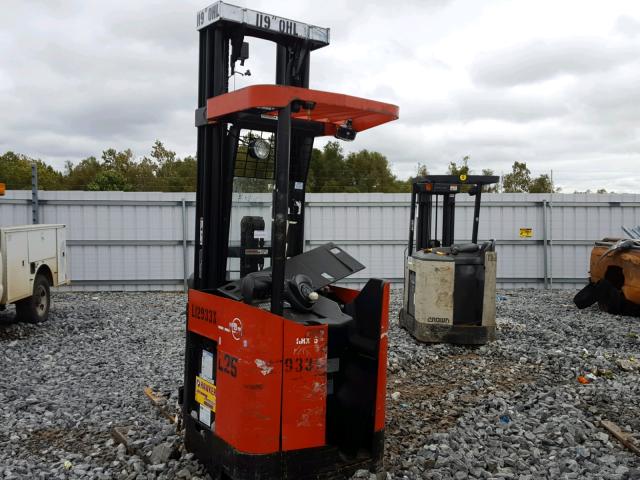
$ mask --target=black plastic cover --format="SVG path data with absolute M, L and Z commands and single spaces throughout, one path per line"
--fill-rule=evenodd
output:
M 365 268 L 364 266 L 340 247 L 330 242 L 314 249 L 288 259 L 285 265 L 285 278 L 289 279 L 299 274 L 306 275 L 311 279 L 314 291 L 319 290 Z M 240 301 L 244 299 L 241 290 L 242 279 L 238 279 L 228 283 L 219 288 L 218 292 L 230 298 Z M 268 273 L 270 269 L 265 269 L 261 273 Z

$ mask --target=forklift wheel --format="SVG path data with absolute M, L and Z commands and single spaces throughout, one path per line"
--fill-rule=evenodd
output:
M 38 274 L 34 280 L 33 295 L 20 301 L 16 302 L 16 314 L 19 320 L 30 323 L 40 323 L 47 320 L 51 302 L 50 293 L 50 285 L 48 280 L 45 275 Z

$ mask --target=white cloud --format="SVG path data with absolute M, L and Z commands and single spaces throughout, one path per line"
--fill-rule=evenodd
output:
M 347 151 L 365 148 L 381 151 L 393 162 L 394 171 L 403 177 L 414 173 L 416 163 L 426 163 L 434 173 L 444 172 L 449 162 L 470 154 L 473 169 L 492 168 L 498 173 L 508 171 L 514 160 L 526 161 L 534 173 L 554 172 L 554 179 L 567 191 L 604 187 L 618 191 L 638 191 L 640 150 L 640 81 L 640 4 L 635 1 L 600 2 L 579 0 L 523 2 L 462 0 L 293 2 L 291 1 L 238 1 L 248 7 L 331 28 L 331 45 L 312 54 L 312 87 L 364 96 L 399 104 L 401 120 L 360 134 L 355 142 L 344 145 Z M 194 13 L 207 4 L 200 1 L 25 1 L 3 1 L 0 36 L 0 152 L 10 149 L 44 159 L 61 168 L 64 162 L 98 154 L 107 147 L 131 148 L 140 155 L 146 153 L 157 137 L 184 156 L 195 151 L 195 130 L 193 123 L 197 83 L 197 36 Z M 250 78 L 237 77 L 235 86 L 273 81 L 273 46 L 251 39 Z
M 602 73 L 636 60 L 640 53 L 640 47 L 626 42 L 606 42 L 601 38 L 593 37 L 591 38 L 561 38 L 550 40 L 536 40 L 501 51 L 496 51 L 483 55 L 472 65 L 471 74 L 474 81 L 479 84 L 496 87 L 508 87 L 523 84 L 531 84 L 555 78 L 562 75 L 583 76 L 593 73 Z

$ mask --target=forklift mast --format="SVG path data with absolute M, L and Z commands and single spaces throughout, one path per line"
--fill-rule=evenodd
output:
M 197 13 L 197 26 L 199 33 L 198 108 L 195 113 L 197 132 L 197 177 L 194 285 L 196 289 L 216 289 L 227 281 L 228 241 L 230 226 L 234 166 L 241 128 L 275 132 L 275 123 L 272 118 L 265 119 L 258 113 L 248 113 L 230 123 L 223 121 L 212 123 L 206 119 L 207 100 L 229 92 L 229 79 L 235 70 L 236 61 L 244 62 L 248 56 L 248 46 L 245 37 L 255 37 L 276 43 L 275 85 L 309 88 L 310 52 L 329 44 L 329 29 L 309 25 L 220 2 L 217 2 Z M 291 158 L 289 176 L 280 168 L 281 180 L 288 183 L 289 203 L 297 208 L 290 212 L 286 255 L 293 256 L 303 251 L 305 188 L 289 188 L 289 185 L 305 185 L 313 146 L 313 135 L 303 131 L 293 133 L 283 125 L 282 135 L 290 138 L 281 138 L 281 143 L 290 144 Z M 283 219 L 278 217 L 278 235 L 283 235 Z M 279 157 L 289 153 L 281 149 Z M 282 216 L 283 205 L 278 205 L 279 212 Z M 283 252 L 276 253 L 283 257 Z
M 499 182 L 499 176 L 453 175 L 429 175 L 415 179 L 412 187 L 410 217 L 410 226 L 408 248 L 408 255 L 412 255 L 414 248 L 414 236 L 416 251 L 436 247 L 449 247 L 454 244 L 455 224 L 455 195 L 465 193 L 475 197 L 471 243 L 478 244 L 478 230 L 482 190 L 484 186 Z M 440 241 L 438 237 L 438 216 L 440 197 L 442 197 L 442 212 Z M 416 226 L 416 210 L 418 215 Z

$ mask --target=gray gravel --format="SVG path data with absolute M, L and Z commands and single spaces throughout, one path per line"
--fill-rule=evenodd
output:
M 499 293 L 498 310 L 499 340 L 480 348 L 463 348 L 446 345 L 428 346 L 417 344 L 396 326 L 393 330 L 389 361 L 390 378 L 388 391 L 392 398 L 388 415 L 388 463 L 395 478 L 461 479 L 466 478 L 598 478 L 615 479 L 640 478 L 640 458 L 626 450 L 599 426 L 599 420 L 610 420 L 634 435 L 640 445 L 640 364 L 634 358 L 640 356 L 640 320 L 608 315 L 594 308 L 580 311 L 571 303 L 574 292 L 517 291 Z M 586 385 L 579 383 L 577 377 L 587 375 L 595 380 Z M 619 366 L 626 362 L 633 366 L 628 372 Z
M 462 479 L 467 478 L 590 478 L 623 479 L 640 478 L 640 458 L 624 448 L 598 424 L 603 419 L 613 421 L 640 441 L 640 361 L 640 320 L 602 314 L 596 308 L 579 311 L 571 304 L 572 292 L 517 291 L 500 293 L 498 302 L 499 340 L 487 346 L 478 348 L 418 345 L 396 322 L 400 296 L 394 292 L 390 339 L 386 462 L 392 478 Z M 142 391 L 147 385 L 171 395 L 167 408 L 175 409 L 175 391 L 182 381 L 185 296 L 178 294 L 153 293 L 56 294 L 50 321 L 42 325 L 14 324 L 12 311 L 0 313 L 0 479 L 29 478 L 99 478 L 104 479 L 207 478 L 202 468 L 183 448 L 174 426 L 157 413 Z M 113 426 L 123 427 L 135 451 L 127 452 L 109 437 Z M 593 379 L 585 386 L 576 380 L 581 375 Z

